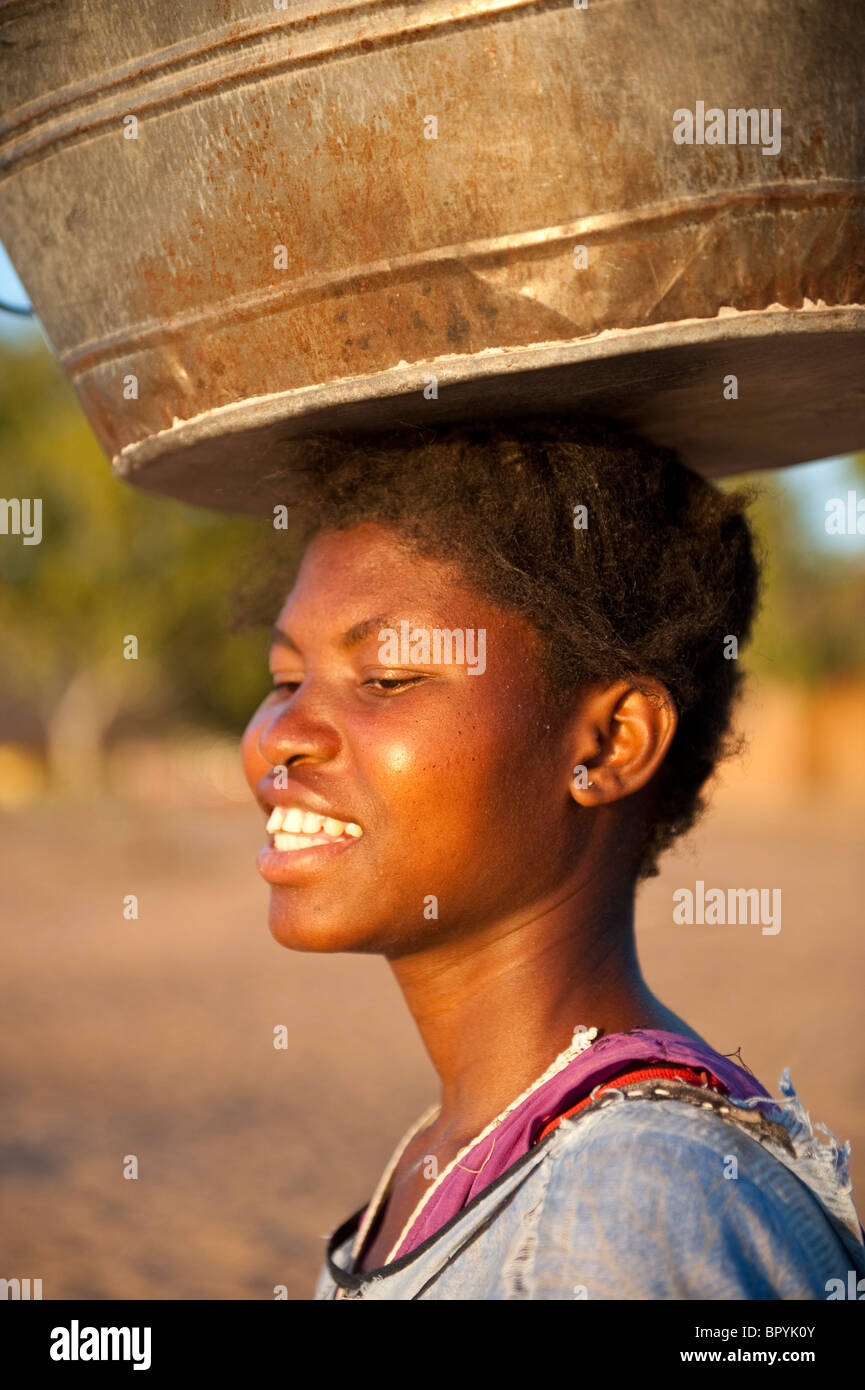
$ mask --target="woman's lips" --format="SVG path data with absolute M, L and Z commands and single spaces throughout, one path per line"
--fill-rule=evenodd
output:
M 260 874 L 268 882 L 275 885 L 286 885 L 300 880 L 324 866 L 330 861 L 355 846 L 359 840 L 346 836 L 337 838 L 309 837 L 316 842 L 290 850 L 279 849 L 275 844 L 268 844 L 262 848 L 257 857 L 257 866 Z
M 268 882 L 279 885 L 293 882 L 310 870 L 327 863 L 329 858 L 351 847 L 364 835 L 361 827 L 353 822 L 346 822 L 296 808 L 273 807 L 266 826 L 272 841 L 260 851 L 257 862 L 259 871 Z

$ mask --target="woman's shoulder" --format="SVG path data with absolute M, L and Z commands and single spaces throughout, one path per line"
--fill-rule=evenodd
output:
M 542 1291 L 544 1284 L 586 1287 L 586 1298 L 827 1298 L 827 1281 L 865 1267 L 865 1255 L 846 1170 L 847 1149 L 823 1154 L 800 1115 L 782 1102 L 737 1103 L 697 1088 L 665 1081 L 609 1092 L 587 1111 L 560 1126 L 550 1152 L 539 1211 L 534 1273 L 540 1288 L 535 1297 L 563 1297 Z

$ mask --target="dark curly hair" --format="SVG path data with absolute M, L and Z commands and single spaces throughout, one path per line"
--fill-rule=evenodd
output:
M 393 525 L 414 551 L 454 564 L 464 581 L 491 601 L 521 614 L 543 638 L 544 668 L 539 674 L 553 694 L 571 698 L 589 682 L 655 677 L 669 690 L 678 711 L 679 725 L 655 784 L 654 819 L 646 829 L 637 877 L 656 875 L 658 855 L 693 824 L 705 805 L 701 791 L 720 758 L 733 750 L 728 738 L 733 703 L 741 683 L 739 662 L 730 658 L 729 637 L 746 642 L 755 616 L 759 576 L 753 540 L 745 513 L 751 494 L 722 491 L 681 464 L 673 451 L 646 442 L 605 421 L 548 417 L 503 422 L 405 428 L 368 436 L 315 435 L 293 443 L 281 495 L 289 516 L 289 546 L 284 529 L 270 536 L 265 581 L 239 586 L 240 624 L 272 617 L 293 579 L 304 545 L 317 532 L 372 521 Z M 584 528 L 574 526 L 577 506 L 586 507 Z

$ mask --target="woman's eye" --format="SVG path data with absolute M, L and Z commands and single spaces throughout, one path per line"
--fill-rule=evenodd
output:
M 365 681 L 364 685 L 385 693 L 391 693 L 418 683 L 425 678 L 421 675 L 415 676 L 386 678 L 374 677 Z M 281 693 L 287 697 L 292 695 L 302 684 L 301 680 L 290 681 L 286 680 L 273 683 L 271 693 Z
M 365 685 L 380 689 L 384 691 L 388 691 L 406 687 L 417 683 L 423 680 L 423 676 L 418 675 L 411 677 L 378 678 L 374 677 L 367 680 Z

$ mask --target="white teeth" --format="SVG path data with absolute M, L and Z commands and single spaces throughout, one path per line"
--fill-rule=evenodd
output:
M 285 834 L 280 833 L 275 835 L 274 843 L 277 850 L 284 851 L 291 851 L 307 847 L 312 843 L 311 837 L 301 835 Z
M 309 838 L 324 834 L 333 839 L 345 837 L 358 838 L 364 833 L 356 823 L 345 823 L 335 817 L 324 817 L 317 813 L 303 811 L 299 808 L 273 807 L 267 822 L 267 832 L 274 835 L 275 848 L 286 851 L 305 847 L 314 841 Z

